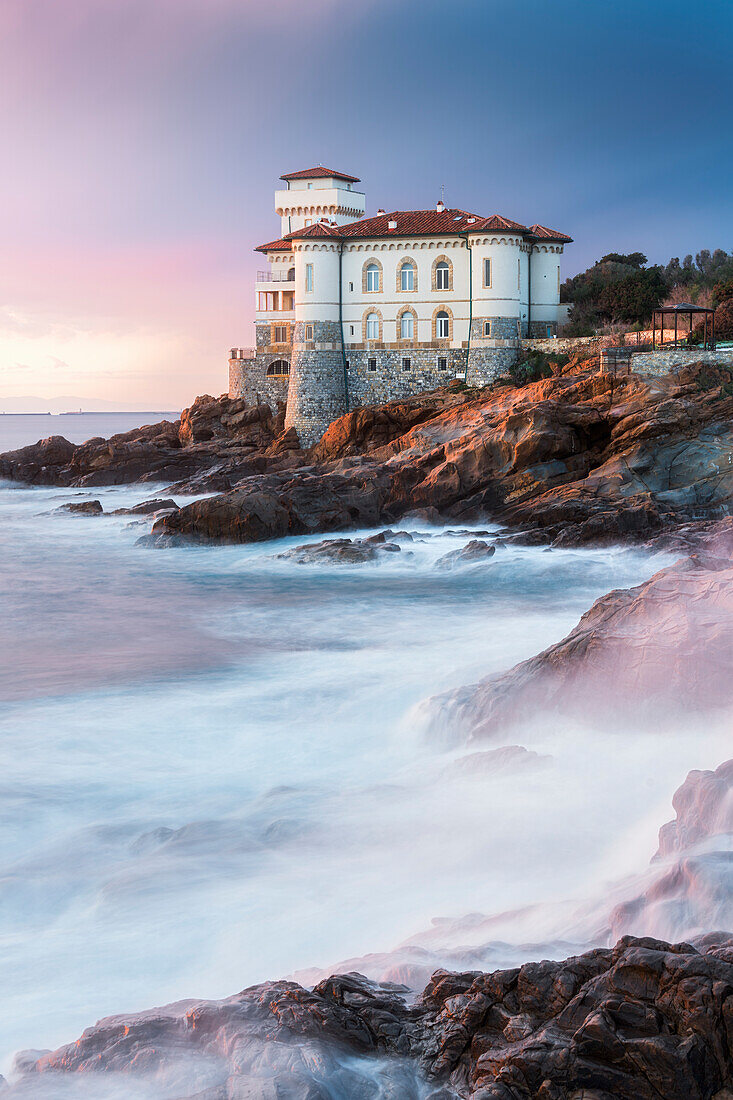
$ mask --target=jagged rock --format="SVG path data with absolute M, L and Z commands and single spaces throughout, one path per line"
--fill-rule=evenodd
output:
M 400 552 L 401 548 L 395 543 L 387 542 L 383 534 L 362 540 L 341 539 L 325 540 L 319 543 L 298 546 L 277 555 L 278 559 L 292 560 L 299 564 L 308 564 L 326 560 L 338 563 L 357 564 L 376 560 L 384 553 Z
M 37 484 L 87 486 L 151 481 L 160 482 L 183 482 L 209 474 L 217 476 L 216 489 L 228 489 L 243 478 L 266 469 L 292 465 L 300 454 L 296 437 L 283 432 L 284 406 L 274 417 L 268 406 L 247 407 L 242 400 L 204 396 L 197 399 L 176 423 L 164 421 L 112 436 L 109 440 L 94 438 L 76 446 L 58 436 L 0 457 L 0 476 Z M 201 491 L 198 485 L 192 491 Z
M 82 514 L 103 514 L 103 506 L 99 500 L 91 500 L 80 502 L 68 502 L 54 510 L 58 512 L 66 512 Z
M 719 515 L 733 503 L 733 469 L 727 459 L 733 446 L 733 396 L 728 395 L 728 370 L 696 364 L 679 373 L 647 382 L 632 375 L 620 379 L 599 371 L 594 364 L 577 362 L 561 374 L 519 389 L 497 388 L 476 394 L 425 394 L 409 403 L 409 420 L 423 404 L 420 422 L 383 443 L 397 429 L 391 406 L 355 411 L 331 425 L 323 439 L 310 453 L 297 479 L 250 478 L 251 486 L 272 494 L 273 502 L 301 516 L 290 532 L 343 530 L 365 522 L 363 508 L 334 507 L 334 496 L 343 497 L 370 484 L 369 523 L 393 523 L 409 515 L 439 522 L 447 519 L 474 520 L 488 516 L 525 529 L 524 539 L 568 545 L 646 540 L 678 523 Z M 236 513 L 249 503 L 244 485 L 187 513 L 186 508 L 170 522 L 177 533 L 235 541 L 246 539 L 250 524 Z M 698 383 L 704 369 L 721 375 L 718 389 L 701 389 Z M 309 507 L 302 505 L 301 475 L 309 481 Z M 206 518 L 209 511 L 218 513 L 216 524 Z
M 733 1046 L 729 1040 L 733 1007 L 733 939 L 721 934 L 693 944 L 623 937 L 613 949 L 598 949 L 557 962 L 543 961 L 493 973 L 436 971 L 417 1002 L 409 1004 L 404 987 L 370 982 L 356 973 L 330 977 L 310 991 L 288 981 L 264 983 L 221 1001 L 186 1001 L 130 1016 L 110 1017 L 87 1029 L 78 1041 L 40 1058 L 20 1057 L 21 1080 L 7 1094 L 26 1095 L 31 1081 L 37 1100 L 43 1100 L 45 1087 L 67 1074 L 142 1075 L 170 1085 L 178 1067 L 186 1067 L 177 1095 L 183 1100 L 201 1096 L 289 1097 L 293 1100 L 346 1096 L 417 1098 L 421 1074 L 423 1097 L 432 1083 L 433 1094 L 487 1100 L 611 1100 L 712 1100 L 733 1087 Z
M 461 565 L 472 564 L 490 559 L 495 553 L 495 547 L 480 539 L 475 539 L 467 543 L 463 548 L 447 553 L 436 561 L 435 568 L 442 570 L 449 570 Z

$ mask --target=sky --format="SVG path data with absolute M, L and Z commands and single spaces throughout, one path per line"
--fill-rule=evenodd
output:
M 362 0 L 0 0 L 0 403 L 23 394 L 40 400 L 69 395 L 126 409 L 178 409 L 200 394 L 226 390 L 228 347 L 254 344 L 252 282 L 263 258 L 252 249 L 280 232 L 272 197 L 282 173 L 321 164 L 361 177 L 368 211 L 433 207 L 443 185 L 447 205 L 560 229 L 576 240 L 566 251 L 564 275 L 575 274 L 609 251 L 644 251 L 654 263 L 704 248 L 733 250 L 733 0 Z

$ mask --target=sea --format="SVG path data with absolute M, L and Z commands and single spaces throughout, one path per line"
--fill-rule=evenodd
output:
M 467 746 L 456 729 L 435 737 L 425 719 L 431 697 L 505 670 L 564 636 L 599 595 L 642 582 L 668 560 L 635 548 L 563 549 L 506 545 L 480 565 L 445 571 L 438 560 L 476 536 L 497 538 L 500 528 L 406 526 L 401 550 L 364 565 L 300 564 L 280 554 L 319 535 L 248 545 L 151 548 L 137 542 L 150 528 L 149 518 L 112 513 L 166 491 L 155 485 L 78 489 L 22 486 L 0 481 L 0 891 L 0 1071 L 6 1074 L 19 1048 L 55 1048 L 107 1014 L 136 1011 L 185 997 L 222 997 L 261 981 L 391 948 L 435 922 L 474 913 L 511 913 L 577 896 L 605 899 L 609 879 L 643 871 L 655 849 L 658 825 L 672 817 L 671 796 L 691 767 L 711 767 L 725 759 L 725 737 L 703 724 L 693 738 L 626 727 L 602 734 L 536 716 L 519 741 L 546 766 L 496 773 L 468 755 L 512 743 L 511 737 Z M 141 414 L 0 418 L 3 448 L 54 433 L 77 439 L 132 427 Z M 104 515 L 71 515 L 59 506 L 93 497 L 102 501 Z

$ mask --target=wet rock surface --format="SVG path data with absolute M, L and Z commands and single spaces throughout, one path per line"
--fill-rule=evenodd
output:
M 673 715 L 720 708 L 733 702 L 733 522 L 729 518 L 709 528 L 692 555 L 664 569 L 636 588 L 612 591 L 595 602 L 568 636 L 535 656 L 505 672 L 437 698 L 432 708 L 434 732 L 447 728 L 469 740 L 504 736 L 508 730 L 536 720 L 537 715 L 571 717 L 595 724 L 615 723 L 628 717 L 658 724 Z
M 294 561 L 299 564 L 310 564 L 325 560 L 345 564 L 358 564 L 377 560 L 384 555 L 401 551 L 401 547 L 396 542 L 388 542 L 383 534 L 364 539 L 343 539 L 327 540 L 317 543 L 298 546 L 277 555 L 277 559 Z
M 69 502 L 62 505 L 55 511 L 86 515 L 98 515 L 103 513 L 103 506 L 99 500 L 89 500 L 91 501 Z
M 706 936 L 695 945 L 624 937 L 613 948 L 599 949 L 558 962 L 544 961 L 492 973 L 436 971 L 417 1001 L 411 1004 L 401 986 L 373 983 L 355 973 L 329 978 L 309 990 L 293 982 L 268 982 L 221 1001 L 187 1001 L 130 1016 L 109 1017 L 88 1029 L 76 1042 L 36 1058 L 23 1055 L 17 1064 L 22 1076 L 6 1095 L 44 1095 L 44 1088 L 59 1075 L 114 1073 L 169 1081 L 177 1066 L 186 1066 L 180 1100 L 198 1096 L 320 1098 L 337 1096 L 472 1097 L 484 1100 L 611 1100 L 714 1100 L 733 1086 L 733 1048 L 730 1037 L 733 1002 L 733 938 L 719 934 Z
M 450 552 L 438 559 L 434 568 L 441 570 L 448 570 L 465 565 L 469 565 L 487 561 L 495 554 L 496 550 L 495 546 L 480 539 L 473 539 L 462 548 Z

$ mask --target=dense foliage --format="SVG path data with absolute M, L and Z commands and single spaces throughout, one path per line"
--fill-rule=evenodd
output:
M 653 309 L 685 301 L 715 307 L 733 296 L 733 254 L 717 248 L 712 254 L 709 250 L 686 256 L 682 262 L 675 256 L 665 266 L 657 265 L 647 266 L 647 258 L 641 251 L 628 254 L 609 253 L 584 272 L 566 280 L 561 289 L 561 301 L 573 303 L 566 331 L 568 335 L 590 335 L 604 327 L 641 328 L 650 324 Z

